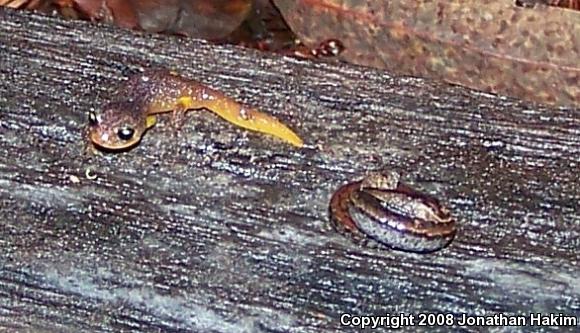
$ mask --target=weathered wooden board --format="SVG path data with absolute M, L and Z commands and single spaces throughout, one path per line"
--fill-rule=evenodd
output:
M 580 109 L 548 108 L 413 78 L 395 77 L 379 71 L 342 64 L 313 63 L 231 47 L 219 47 L 175 37 L 145 35 L 118 29 L 0 9 L 0 330 L 42 332 L 334 332 L 340 329 L 341 314 L 368 315 L 442 313 L 477 315 L 551 313 L 580 316 L 580 214 L 579 209 Z M 178 136 L 166 119 L 146 134 L 140 146 L 130 152 L 89 157 L 83 155 L 86 112 L 104 102 L 126 73 L 142 66 L 163 66 L 179 70 L 185 76 L 198 79 L 282 119 L 304 137 L 309 147 L 298 150 L 273 139 L 237 129 L 207 112 L 194 112 Z M 385 167 L 402 171 L 407 182 L 440 198 L 453 210 L 461 226 L 451 247 L 428 256 L 360 247 L 333 231 L 328 221 L 327 204 L 334 188 L 371 170 Z M 475 327 L 407 327 L 401 331 L 574 332 L 578 327 L 479 328 Z M 97 175 L 96 181 L 85 178 L 87 168 Z

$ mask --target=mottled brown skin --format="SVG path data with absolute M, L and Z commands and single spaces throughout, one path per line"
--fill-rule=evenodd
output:
M 228 121 L 234 124 L 244 128 L 272 135 L 282 139 L 300 148 L 303 144 L 302 140 L 291 130 L 276 119 L 255 109 L 245 107 L 218 91 L 205 86 L 195 81 L 186 79 L 166 70 L 149 70 L 143 73 L 132 76 L 116 93 L 112 101 L 100 110 L 90 113 L 89 137 L 91 142 L 97 146 L 107 149 L 113 150 L 130 148 L 139 142 L 146 130 L 154 125 L 156 121 L 155 114 L 172 111 L 178 115 L 190 109 L 208 109 Z

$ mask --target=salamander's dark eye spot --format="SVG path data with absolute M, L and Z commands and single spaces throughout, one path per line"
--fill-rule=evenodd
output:
M 126 126 L 122 127 L 117 130 L 117 135 L 121 140 L 126 141 L 130 140 L 133 136 L 135 132 L 133 128 Z
M 95 112 L 94 111 L 90 111 L 92 112 L 89 112 L 89 122 L 91 125 L 95 125 L 98 124 L 98 120 Z

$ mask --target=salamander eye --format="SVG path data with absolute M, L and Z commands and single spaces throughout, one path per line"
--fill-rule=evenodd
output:
M 91 125 L 95 125 L 98 124 L 98 119 L 95 112 L 94 111 L 90 111 L 89 114 L 89 122 Z
M 117 135 L 121 140 L 126 141 L 130 140 L 133 136 L 135 132 L 136 131 L 132 128 L 128 126 L 126 126 L 119 128 L 117 131 Z

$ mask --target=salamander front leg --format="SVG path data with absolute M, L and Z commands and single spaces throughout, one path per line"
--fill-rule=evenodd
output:
M 176 129 L 176 132 L 180 132 L 183 127 L 185 123 L 190 117 L 185 113 L 190 109 L 184 98 L 179 98 L 172 112 L 171 121 L 172 126 Z

